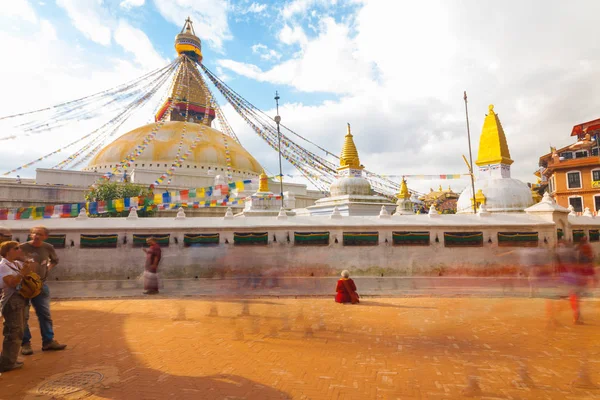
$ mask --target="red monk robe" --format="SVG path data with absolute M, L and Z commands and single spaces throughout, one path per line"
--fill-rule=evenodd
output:
M 357 289 L 355 284 L 353 280 L 349 278 L 341 278 L 337 283 L 335 301 L 339 303 L 353 303 L 351 304 L 359 303 L 359 296 L 356 291 Z

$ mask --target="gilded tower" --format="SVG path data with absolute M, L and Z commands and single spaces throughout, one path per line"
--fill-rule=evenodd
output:
M 478 157 L 475 163 L 479 166 L 480 176 L 489 176 L 499 178 L 510 178 L 510 165 L 514 162 L 511 158 L 505 134 L 501 123 L 497 115 L 494 111 L 494 106 L 489 104 L 488 113 L 485 118 L 480 139 Z
M 184 57 L 177 72 L 171 94 L 156 114 L 155 120 L 159 121 L 168 110 L 170 105 L 174 103 L 172 111 L 167 117 L 167 121 L 184 121 L 187 112 L 189 123 L 204 123 L 210 126 L 215 117 L 215 111 L 212 106 L 209 92 L 195 64 L 202 62 L 201 41 L 195 34 L 191 20 L 188 17 L 181 31 L 175 38 L 175 49 L 180 57 Z

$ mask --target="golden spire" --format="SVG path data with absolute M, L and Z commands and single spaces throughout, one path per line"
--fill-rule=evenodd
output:
M 258 192 L 262 192 L 264 193 L 269 192 L 268 178 L 264 171 L 259 175 L 259 187 Z
M 175 38 L 175 48 L 179 56 L 180 55 L 184 54 L 196 61 L 201 62 L 203 57 L 201 51 L 201 43 L 200 39 L 196 36 L 194 31 L 191 19 L 188 17 L 185 22 L 183 27 L 181 31 Z
M 479 166 L 502 163 L 501 164 L 511 165 L 513 161 L 510 156 L 506 138 L 500 121 L 497 115 L 494 111 L 494 105 L 489 105 L 489 112 L 485 119 L 480 138 L 478 157 L 475 163 Z
M 200 40 L 194 33 L 192 22 L 188 17 L 185 22 L 183 29 L 175 38 L 175 48 L 181 60 L 180 66 L 176 74 L 174 83 L 169 97 L 161 107 L 155 116 L 156 121 L 161 120 L 172 104 L 171 114 L 166 116 L 167 120 L 174 121 L 184 121 L 187 112 L 188 122 L 210 125 L 215 116 L 215 111 L 211 104 L 211 99 L 206 85 L 196 65 L 202 61 L 201 44 Z M 208 113 L 208 118 L 203 117 Z
M 440 183 L 438 190 L 438 192 L 443 192 L 443 189 L 441 184 Z
M 365 167 L 361 165 L 356 147 L 354 143 L 350 128 L 350 124 L 348 122 L 347 127 L 347 133 L 345 137 L 344 144 L 340 157 L 340 168 L 337 170 L 341 170 L 349 168 L 362 170 Z
M 401 183 L 400 190 L 397 196 L 396 197 L 400 199 L 410 199 L 410 193 L 407 186 L 406 180 L 403 178 Z

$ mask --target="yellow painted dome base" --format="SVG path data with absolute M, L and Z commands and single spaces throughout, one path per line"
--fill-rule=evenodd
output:
M 129 169 L 139 168 L 154 169 L 165 171 L 175 160 L 178 154 L 184 154 L 189 150 L 200 131 L 200 139 L 196 146 L 180 168 L 188 172 L 211 169 L 226 172 L 228 164 L 226 150 L 229 150 L 230 164 L 233 173 L 237 176 L 257 176 L 262 172 L 262 168 L 256 159 L 237 142 L 217 130 L 205 125 L 175 121 L 165 122 L 156 133 L 155 137 L 148 145 L 144 151 L 134 162 Z M 84 170 L 104 172 L 109 171 L 123 159 L 134 151 L 157 126 L 157 123 L 151 123 L 124 134 L 104 148 L 95 156 Z M 181 135 L 185 125 L 186 133 L 182 140 Z

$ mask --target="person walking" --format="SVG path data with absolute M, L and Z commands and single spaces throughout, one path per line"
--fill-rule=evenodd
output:
M 28 300 L 22 296 L 16 289 L 22 280 L 22 276 L 30 272 L 30 267 L 16 260 L 22 256 L 22 250 L 18 242 L 14 241 L 5 241 L 0 246 L 0 254 L 3 258 L 0 262 L 0 289 L 2 289 L 2 296 L 0 299 L 0 310 L 4 318 L 4 320 L 2 352 L 0 356 L 0 372 L 5 372 L 23 367 L 23 363 L 17 360 L 18 355 L 21 345 L 24 332 L 26 307 L 28 307 Z
M 150 237 L 146 241 L 149 247 L 142 249 L 146 255 L 144 278 L 144 294 L 159 294 L 158 268 L 161 258 L 161 249 L 155 238 Z
M 29 301 L 34 309 L 39 322 L 42 340 L 42 351 L 56 351 L 63 350 L 68 346 L 65 344 L 61 344 L 54 339 L 53 323 L 51 318 L 50 307 L 50 292 L 46 283 L 45 283 L 49 272 L 57 265 L 59 260 L 53 246 L 45 241 L 48 237 L 49 233 L 48 229 L 42 226 L 31 228 L 30 234 L 31 240 L 26 243 L 21 244 L 22 253 L 26 260 L 32 262 L 32 272 L 36 272 L 40 277 L 44 283 L 40 294 Z M 33 350 L 31 346 L 31 340 L 32 336 L 28 325 L 29 315 L 29 304 L 26 308 L 25 321 L 25 326 L 21 351 L 22 355 L 29 355 L 33 354 Z

